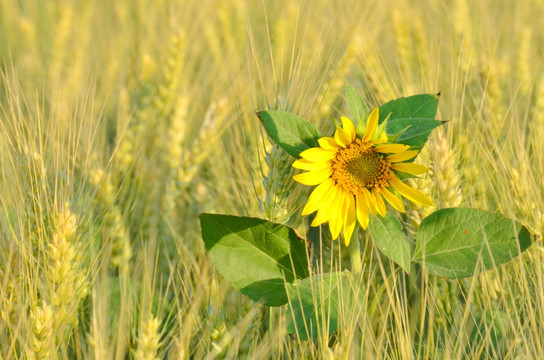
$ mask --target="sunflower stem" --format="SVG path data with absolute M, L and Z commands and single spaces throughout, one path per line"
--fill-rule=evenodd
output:
M 356 229 L 353 233 L 348 246 L 350 258 L 351 268 L 353 275 L 359 275 L 362 270 L 361 254 L 360 245 L 360 241 L 358 229 Z

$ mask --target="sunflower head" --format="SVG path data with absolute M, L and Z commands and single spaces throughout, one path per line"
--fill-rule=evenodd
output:
M 432 201 L 419 191 L 410 187 L 401 181 L 395 172 L 399 171 L 417 176 L 429 170 L 425 166 L 405 161 L 415 158 L 419 151 L 410 149 L 409 145 L 389 143 L 384 124 L 378 127 L 379 109 L 375 108 L 369 116 L 364 133 L 361 137 L 357 137 L 353 122 L 345 116 L 341 118 L 342 126 L 335 130 L 334 137 L 323 137 L 317 140 L 320 146 L 308 149 L 300 153 L 301 158 L 293 163 L 293 167 L 308 171 L 294 176 L 296 181 L 305 185 L 317 186 L 312 192 L 301 214 L 306 215 L 318 211 L 311 225 L 316 226 L 328 222 L 334 240 L 343 229 L 345 244 L 349 245 L 357 220 L 365 230 L 368 226 L 370 214 L 386 216 L 385 200 L 399 211 L 404 212 L 404 206 L 399 194 L 419 205 L 428 206 L 434 205 Z

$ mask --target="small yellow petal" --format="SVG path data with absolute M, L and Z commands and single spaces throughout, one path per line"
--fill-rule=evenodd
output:
M 327 222 L 329 220 L 328 218 L 329 212 L 327 209 L 321 208 L 317 211 L 316 215 L 311 224 L 312 227 L 316 227 L 322 224 Z
M 362 192 L 357 193 L 356 202 L 356 212 L 357 218 L 363 229 L 365 229 L 368 227 L 369 219 L 369 212 L 367 202 Z
M 293 168 L 310 171 L 315 170 L 321 170 L 325 169 L 330 166 L 330 162 L 328 161 L 314 162 L 304 159 L 300 159 L 295 161 L 292 165 Z
M 369 116 L 367 120 L 367 123 L 365 133 L 363 136 L 362 140 L 365 142 L 370 141 L 373 136 L 379 121 L 379 108 L 375 108 Z
M 364 188 L 363 187 L 361 193 L 362 193 L 365 199 L 368 206 L 369 211 L 375 216 L 376 216 L 377 212 L 376 204 L 374 199 L 368 189 Z
M 426 167 L 422 165 L 414 163 L 393 163 L 391 167 L 392 169 L 407 173 L 413 175 L 420 175 L 426 173 L 429 169 Z
M 335 140 L 340 146 L 345 147 L 351 143 L 350 137 L 348 133 L 341 128 L 337 128 L 335 132 L 334 137 Z
M 372 190 L 372 194 L 374 197 L 376 202 L 377 208 L 378 213 L 383 217 L 385 217 L 386 213 L 386 209 L 385 204 L 382 197 L 381 198 L 381 193 L 379 189 L 373 188 Z
M 307 202 L 302 212 L 303 216 L 307 215 L 316 211 L 321 207 L 323 198 L 328 195 L 329 189 L 330 191 L 331 186 L 334 186 L 334 183 L 332 179 L 328 178 L 314 189 L 309 197 Z
M 331 205 L 330 210 L 331 213 L 329 221 L 329 225 L 331 232 L 333 240 L 337 239 L 339 235 L 342 228 L 343 218 L 343 208 L 345 200 L 347 194 L 343 190 L 339 190 L 337 195 L 334 201 Z
M 405 212 L 405 209 L 402 200 L 389 191 L 389 190 L 385 188 L 381 190 L 382 192 L 383 197 L 397 210 L 401 212 Z
M 422 192 L 407 185 L 400 181 L 396 176 L 392 175 L 389 181 L 392 186 L 402 195 L 411 201 L 418 204 L 425 206 L 434 206 L 434 203 L 426 196 Z
M 411 150 L 400 153 L 391 155 L 386 157 L 387 160 L 391 162 L 400 162 L 408 160 L 414 158 L 420 152 L 417 150 Z
M 304 151 L 299 154 L 302 158 L 313 162 L 318 162 L 330 160 L 334 158 L 336 154 L 336 150 L 329 150 L 323 149 L 319 147 L 314 147 L 316 148 L 311 148 Z
M 354 141 L 356 137 L 356 135 L 355 128 L 353 123 L 349 118 L 342 116 L 341 119 L 343 125 L 342 127 L 348 136 L 349 134 L 350 143 Z
M 311 186 L 312 185 L 316 185 L 321 183 L 331 176 L 332 172 L 332 168 L 327 168 L 323 170 L 310 171 L 305 173 L 298 174 L 293 176 L 294 180 L 302 184 Z
M 355 201 L 354 197 L 349 193 L 346 197 L 344 213 L 344 230 L 343 228 L 344 236 L 344 241 L 346 246 L 348 246 L 355 228 L 356 222 L 356 216 Z
M 330 137 L 323 137 L 317 140 L 321 148 L 328 150 L 336 150 L 340 148 L 340 145 L 338 145 L 334 138 Z
M 385 145 L 380 145 L 375 147 L 374 149 L 376 152 L 383 153 L 390 153 L 390 154 L 403 152 L 407 150 L 409 147 L 408 145 L 400 144 L 387 144 Z

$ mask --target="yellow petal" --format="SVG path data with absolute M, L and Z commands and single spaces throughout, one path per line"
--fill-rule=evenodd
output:
M 315 148 L 311 148 L 304 151 L 299 154 L 302 158 L 313 162 L 318 162 L 325 161 L 333 159 L 336 154 L 336 150 L 329 150 L 323 149 L 319 147 L 313 147 Z
M 407 185 L 400 181 L 396 176 L 392 175 L 389 181 L 392 186 L 401 194 L 408 199 L 413 202 L 425 206 L 434 206 L 434 203 L 426 196 L 422 192 Z
M 351 194 L 347 194 L 345 203 L 344 216 L 344 229 L 343 227 L 344 239 L 345 245 L 348 246 L 350 242 L 356 223 L 356 218 L 355 199 Z
M 343 129 L 349 137 L 350 141 L 350 143 L 354 141 L 356 137 L 356 134 L 354 125 L 352 121 L 346 117 L 342 116 L 341 119 L 343 125 L 342 127 Z
M 321 148 L 328 150 L 336 150 L 340 148 L 340 145 L 338 145 L 334 138 L 330 137 L 320 137 L 322 138 L 318 139 L 318 142 Z
M 379 108 L 375 108 L 369 116 L 367 120 L 366 130 L 364 135 L 363 136 L 362 140 L 365 142 L 370 141 L 373 136 L 374 133 L 378 124 L 379 118 Z
M 377 209 L 378 212 L 383 218 L 386 214 L 386 209 L 385 204 L 382 197 L 381 198 L 381 193 L 379 189 L 373 188 L 372 190 L 372 194 L 374 197 L 376 201 Z
M 408 160 L 413 158 L 420 152 L 417 150 L 410 150 L 400 153 L 391 155 L 386 157 L 386 161 L 387 160 L 391 162 L 400 162 Z
M 357 218 L 363 229 L 365 229 L 368 227 L 369 219 L 369 214 L 368 205 L 366 200 L 362 192 L 357 193 L 356 202 L 356 212 Z
M 321 208 L 316 212 L 316 215 L 311 224 L 312 227 L 316 227 L 327 222 L 329 219 L 328 220 L 329 213 L 327 209 Z
M 340 146 L 345 147 L 351 143 L 350 137 L 348 133 L 341 128 L 337 128 L 335 132 L 334 137 L 335 140 Z
M 315 227 L 320 225 L 329 221 L 330 215 L 331 214 L 330 209 L 332 203 L 340 190 L 336 186 L 332 186 L 329 190 L 329 194 L 323 198 L 322 203 L 314 219 L 311 224 L 311 226 Z
M 382 190 L 382 194 L 385 199 L 397 210 L 401 212 L 405 212 L 405 209 L 402 200 L 389 191 L 389 190 L 385 188 L 383 189 Z
M 368 189 L 364 188 L 363 187 L 361 193 L 362 193 L 366 201 L 367 207 L 368 205 L 369 212 L 376 216 L 377 212 L 376 204 L 374 199 Z
M 342 228 L 343 218 L 343 208 L 345 200 L 347 194 L 345 194 L 343 190 L 339 190 L 337 195 L 333 203 L 331 204 L 330 209 L 331 215 L 330 213 L 329 225 L 331 232 L 333 240 L 337 239 L 339 235 Z
M 387 144 L 385 145 L 380 145 L 375 147 L 374 149 L 376 152 L 383 153 L 390 153 L 390 154 L 403 152 L 407 150 L 409 147 L 408 145 L 400 144 Z
M 392 169 L 404 172 L 413 175 L 420 175 L 426 173 L 429 169 L 426 167 L 422 165 L 414 163 L 393 163 L 391 167 Z
M 303 216 L 307 215 L 316 211 L 320 208 L 323 203 L 323 197 L 330 196 L 329 191 L 332 185 L 334 187 L 334 183 L 332 179 L 328 178 L 314 189 L 309 197 L 307 202 L 302 212 Z
M 292 165 L 293 168 L 310 171 L 315 170 L 321 170 L 325 169 L 330 166 L 330 162 L 328 161 L 314 162 L 304 159 L 300 159 L 295 161 Z
M 295 175 L 293 177 L 294 180 L 302 184 L 311 186 L 312 185 L 316 185 L 321 183 L 331 176 L 332 172 L 332 168 L 327 168 L 322 170 L 311 171 Z

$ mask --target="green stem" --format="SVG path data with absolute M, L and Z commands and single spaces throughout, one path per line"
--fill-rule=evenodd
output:
M 348 247 L 350 256 L 351 268 L 353 274 L 358 275 L 361 273 L 362 269 L 361 255 L 360 244 L 360 240 L 358 234 L 357 227 L 352 236 Z

